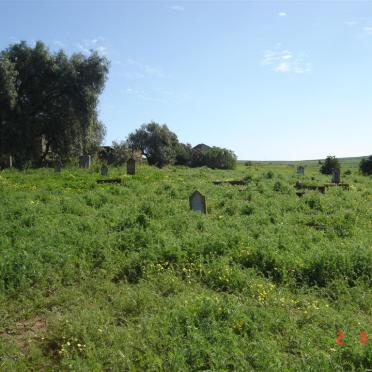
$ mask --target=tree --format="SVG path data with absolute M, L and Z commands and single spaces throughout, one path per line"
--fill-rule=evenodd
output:
M 176 147 L 176 165 L 190 165 L 191 161 L 192 152 L 192 148 L 190 144 L 188 144 L 178 143 Z
M 159 167 L 175 162 L 176 158 L 176 150 L 179 143 L 176 134 L 170 131 L 168 127 L 165 124 L 161 125 L 155 122 L 151 122 L 143 125 L 133 133 L 129 134 L 128 139 L 129 147 L 133 150 L 140 150 L 143 156 L 145 155 L 150 165 L 155 165 Z
M 237 158 L 235 154 L 230 150 L 223 148 L 216 147 L 212 147 L 204 152 L 205 165 L 211 168 L 216 169 L 234 169 L 236 166 Z
M 327 157 L 322 165 L 320 169 L 320 172 L 324 174 L 332 174 L 332 169 L 340 169 L 340 164 L 338 159 L 334 156 L 327 156 Z
M 0 108 L 2 153 L 13 153 L 19 166 L 28 160 L 39 163 L 44 160 L 50 148 L 63 159 L 73 155 L 94 151 L 101 142 L 105 133 L 104 125 L 98 120 L 97 110 L 98 98 L 104 87 L 108 71 L 108 61 L 93 51 L 88 57 L 81 54 L 73 54 L 69 59 L 62 50 L 57 53 L 51 53 L 42 42 L 38 41 L 33 48 L 22 42 L 11 45 L 0 53 L 0 95 L 2 100 L 4 96 L 13 97 L 14 105 L 1 105 Z M 46 141 L 45 151 L 41 155 L 37 144 L 42 136 Z
M 360 162 L 359 166 L 360 172 L 364 175 L 371 175 L 372 173 L 372 155 L 371 155 L 367 158 L 363 158 Z
M 15 65 L 7 58 L 4 56 L 0 55 L 0 155 L 5 153 L 7 141 L 6 134 L 6 128 L 10 127 L 11 124 L 8 122 L 10 118 L 10 114 L 14 108 L 16 103 L 17 96 L 16 85 L 16 79 L 17 73 L 15 69 Z
M 125 164 L 127 161 L 131 156 L 131 152 L 128 146 L 127 142 L 123 141 L 119 142 L 113 141 L 112 146 L 113 150 L 113 164 L 117 166 Z

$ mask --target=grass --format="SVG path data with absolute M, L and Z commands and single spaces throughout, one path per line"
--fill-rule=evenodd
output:
M 350 184 L 350 191 L 332 187 L 323 194 L 308 190 L 302 198 L 297 197 L 293 185 L 300 178 L 305 182 L 322 184 L 330 179 L 318 173 L 318 165 L 306 165 L 304 178 L 296 175 L 294 167 L 278 164 L 261 164 L 248 167 L 241 165 L 234 171 L 221 171 L 202 168 L 167 167 L 161 170 L 140 165 L 135 176 L 127 176 L 124 169 L 110 169 L 110 176 L 123 178 L 122 185 L 97 185 L 98 165 L 89 170 L 67 168 L 59 175 L 48 169 L 20 171 L 7 170 L 0 173 L 0 367 L 3 371 L 54 370 L 94 371 L 171 370 L 256 370 L 275 371 L 364 370 L 372 367 L 372 341 L 360 345 L 359 334 L 363 330 L 372 335 L 372 238 L 372 178 L 358 175 L 356 163 L 342 180 Z M 207 196 L 208 216 L 188 210 L 188 197 L 196 188 Z M 212 180 L 246 180 L 246 186 L 214 185 Z M 345 332 L 344 345 L 335 343 L 338 330 Z

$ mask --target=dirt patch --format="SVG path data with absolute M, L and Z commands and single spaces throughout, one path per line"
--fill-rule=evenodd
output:
M 15 344 L 23 352 L 27 352 L 29 345 L 29 341 L 36 338 L 40 337 L 45 331 L 47 327 L 46 320 L 39 316 L 37 316 L 30 319 L 20 321 L 14 324 L 14 326 L 10 328 L 6 328 L 0 331 L 0 337 L 4 339 L 7 342 Z

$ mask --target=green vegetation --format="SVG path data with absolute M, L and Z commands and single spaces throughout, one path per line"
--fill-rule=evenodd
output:
M 51 53 L 42 42 L 38 41 L 34 47 L 29 47 L 24 41 L 10 45 L 7 49 L 0 51 L 0 155 L 9 154 L 14 156 L 16 166 L 21 168 L 30 163 L 34 165 L 44 163 L 50 150 L 64 160 L 72 156 L 94 152 L 103 140 L 105 129 L 104 125 L 98 120 L 97 113 L 98 98 L 104 87 L 108 71 L 108 61 L 93 51 L 88 57 L 78 53 L 68 57 L 62 50 L 56 53 Z M 45 140 L 45 148 L 42 149 L 41 139 Z
M 166 124 L 161 125 L 155 122 L 151 122 L 143 125 L 133 133 L 129 134 L 127 142 L 130 149 L 141 151 L 142 155 L 146 156 L 148 163 L 160 167 L 171 164 L 184 165 L 195 167 L 207 166 L 213 169 L 234 169 L 236 166 L 237 158 L 235 154 L 230 150 L 217 147 L 213 147 L 205 146 L 208 148 L 201 150 L 192 148 L 190 144 L 184 144 L 179 142 L 176 134 L 170 131 Z
M 335 169 L 340 169 L 340 164 L 338 159 L 334 156 L 327 156 L 327 157 L 324 162 L 320 168 L 320 172 L 324 174 L 332 174 L 332 170 Z
M 123 178 L 123 185 L 97 185 L 99 164 L 88 170 L 64 169 L 59 176 L 50 169 L 20 171 L 6 170 L 0 173 L 1 206 L 0 277 L 0 369 L 5 371 L 48 370 L 100 371 L 153 370 L 212 370 L 311 371 L 364 370 L 372 366 L 372 269 L 372 179 L 358 174 L 357 162 L 350 175 L 343 176 L 343 181 L 351 185 L 349 191 L 334 186 L 324 194 L 307 190 L 302 198 L 297 197 L 293 186 L 297 179 L 294 167 L 283 165 L 241 165 L 231 171 L 169 166 L 160 169 L 139 164 L 135 177 L 126 176 L 123 168 L 110 168 L 110 176 Z M 207 196 L 208 216 L 189 211 L 187 198 L 196 188 Z M 319 173 L 318 163 L 307 167 L 301 182 L 325 183 L 330 177 Z M 245 180 L 244 186 L 214 185 L 212 180 Z M 369 344 L 359 344 L 359 333 L 364 330 L 369 333 Z M 336 344 L 337 330 L 343 330 L 345 346 Z
M 372 155 L 370 155 L 367 159 L 363 158 L 360 163 L 359 168 L 362 174 L 367 175 L 371 175 L 372 173 Z

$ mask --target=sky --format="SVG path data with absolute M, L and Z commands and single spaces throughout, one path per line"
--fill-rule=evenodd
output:
M 0 0 L 0 50 L 23 39 L 33 46 L 36 40 L 42 40 L 53 52 L 63 48 L 68 54 L 79 52 L 86 54 L 93 48 L 110 60 L 110 72 L 99 106 L 99 116 L 107 128 L 105 144 L 126 139 L 127 135 L 142 124 L 152 121 L 167 125 L 178 137 L 180 141 L 194 145 L 201 143 L 232 149 L 241 160 L 298 160 L 323 158 L 330 154 L 339 157 L 368 155 L 372 153 L 372 1 L 323 1 L 319 0 L 311 1 L 126 1 L 70 0 L 8 1 Z

